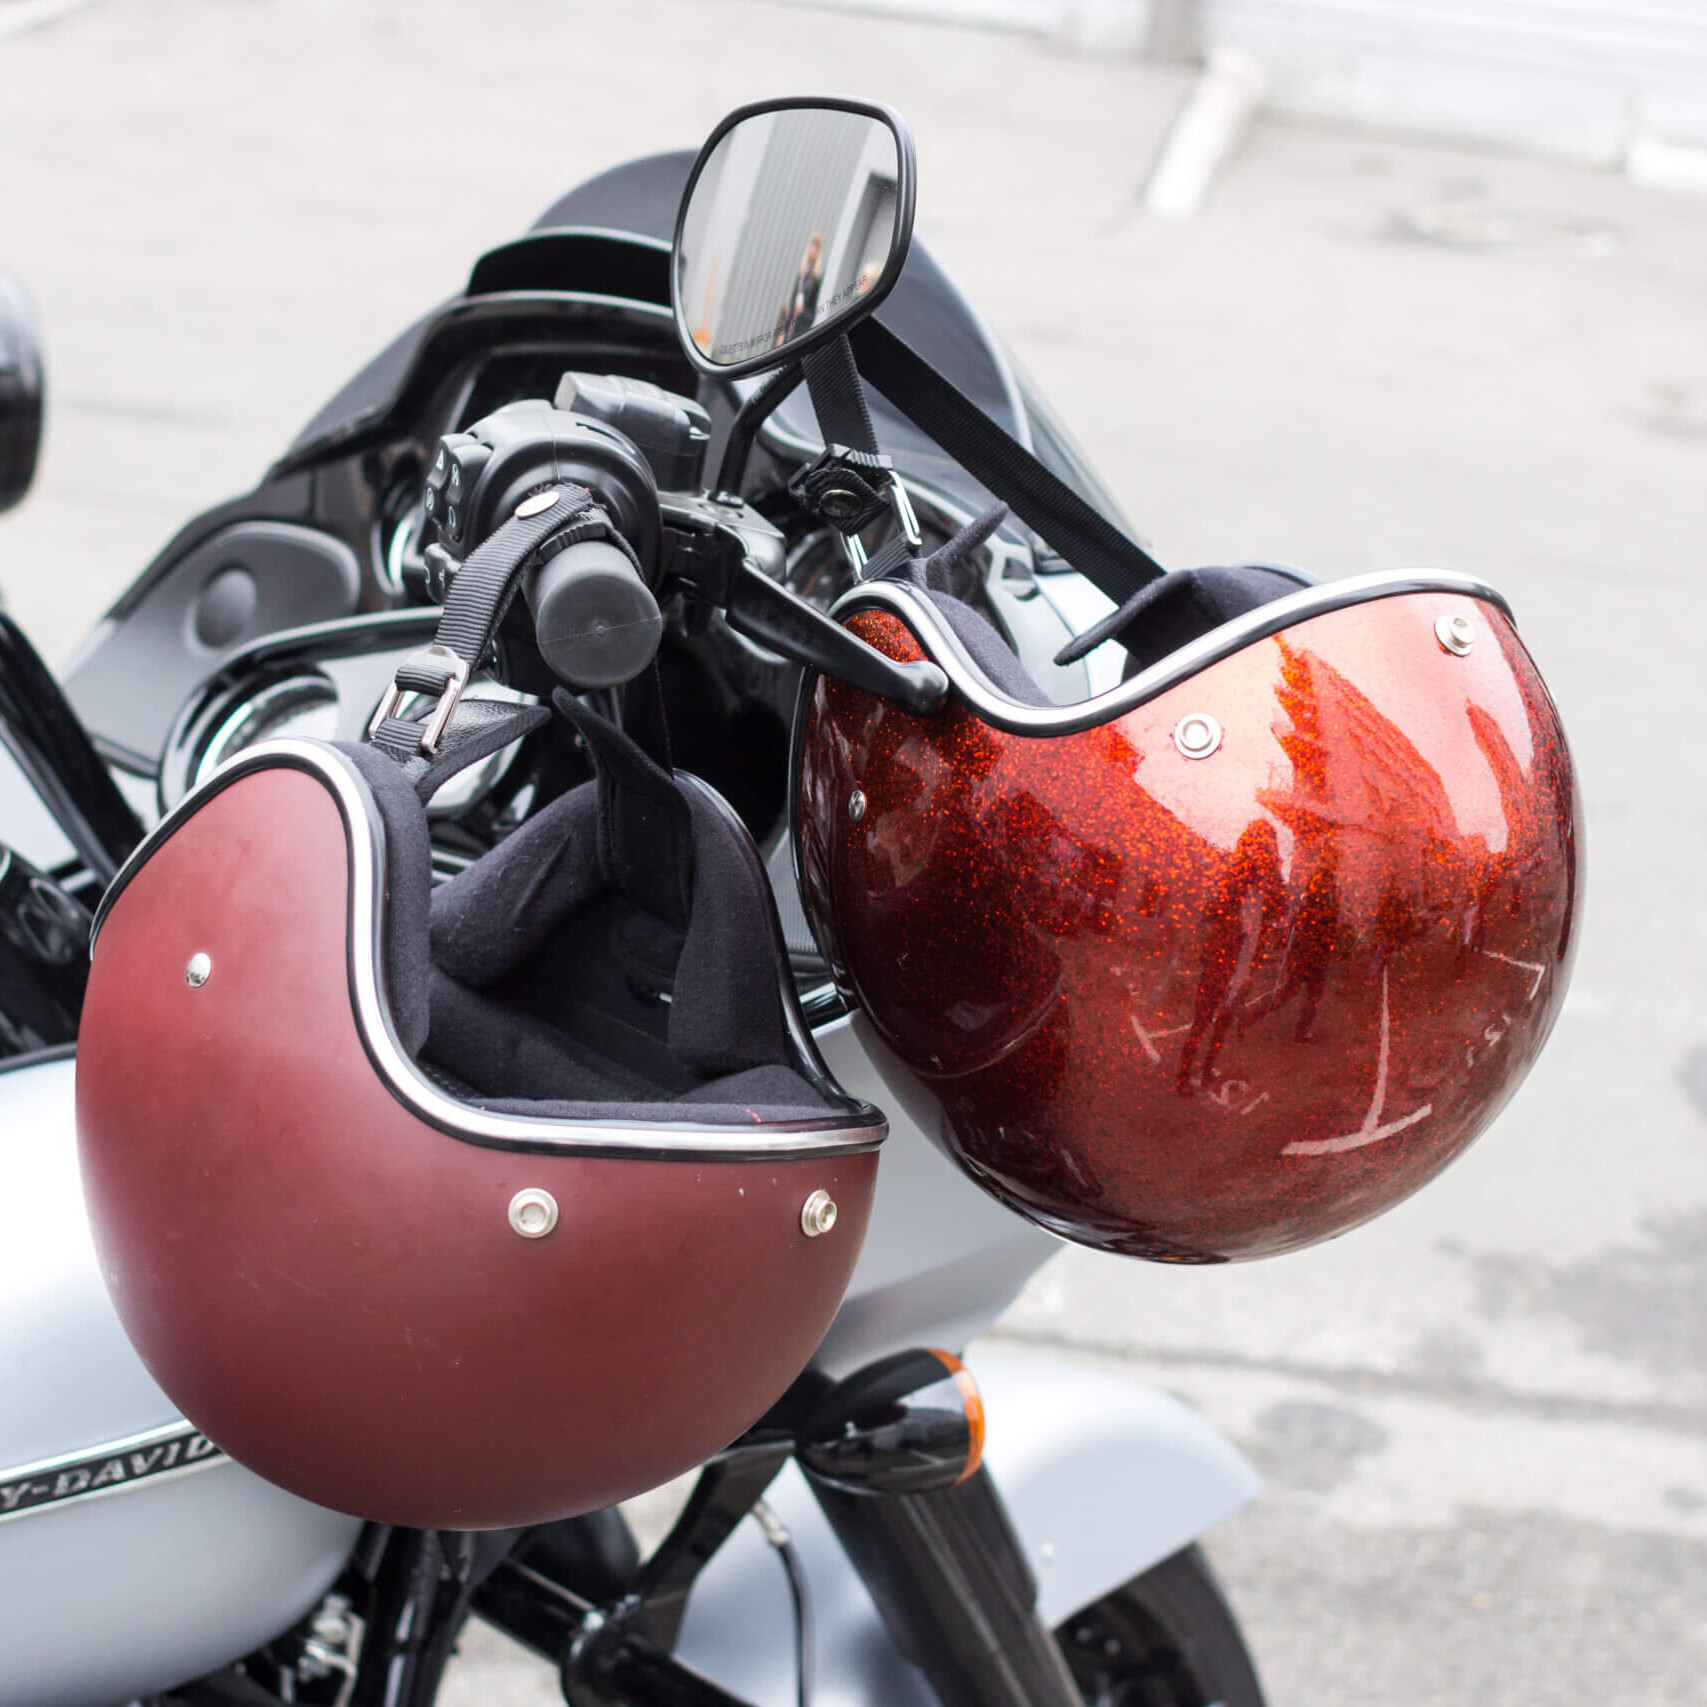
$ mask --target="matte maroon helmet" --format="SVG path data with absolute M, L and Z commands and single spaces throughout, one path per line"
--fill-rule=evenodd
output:
M 125 865 L 100 914 L 78 1054 L 77 1114 L 86 1190 L 102 1266 L 126 1330 L 159 1384 L 201 1430 L 258 1474 L 322 1505 L 407 1526 L 463 1529 L 531 1524 L 604 1506 L 687 1470 L 735 1439 L 777 1399 L 810 1359 L 842 1298 L 869 1216 L 883 1117 L 840 1092 L 816 1056 L 787 982 L 769 890 L 747 832 L 711 789 L 664 773 L 612 730 L 579 713 L 602 777 L 562 796 L 433 892 L 424 804 L 401 767 L 379 751 L 285 738 L 242 753 L 186 799 Z
M 1081 704 L 1051 705 L 979 615 L 945 594 L 893 578 L 856 586 L 837 608 L 856 633 L 896 658 L 934 660 L 953 683 L 944 709 L 922 717 L 823 677 L 812 684 L 799 725 L 797 823 L 806 909 L 843 993 L 866 1015 L 891 1059 L 890 1087 L 977 1182 L 1043 1227 L 1090 1246 L 1162 1260 L 1210 1263 L 1305 1247 L 1379 1214 L 1421 1187 L 1481 1133 L 1529 1071 L 1564 999 L 1579 917 L 1579 804 L 1558 713 L 1498 594 L 1463 575 L 1376 575 L 1316 586 L 1289 572 L 1247 568 L 1166 575 L 1088 638 L 1118 634 L 1132 660 L 1124 683 Z

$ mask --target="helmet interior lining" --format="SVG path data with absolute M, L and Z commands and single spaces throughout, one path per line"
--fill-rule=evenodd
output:
M 477 1109 L 552 1119 L 656 1120 L 672 1104 L 692 1106 L 694 1119 L 716 1123 L 820 1119 L 838 1112 L 799 1070 L 782 1006 L 781 984 L 759 867 L 736 843 L 738 829 L 694 790 L 684 789 L 693 824 L 693 906 L 665 1001 L 625 945 L 657 924 L 604 881 L 597 856 L 597 785 L 587 783 L 554 801 L 505 842 L 430 894 L 426 871 L 427 819 L 414 792 L 395 763 L 368 747 L 341 748 L 368 782 L 385 827 L 391 880 L 384 950 L 396 1034 L 420 1071 Z

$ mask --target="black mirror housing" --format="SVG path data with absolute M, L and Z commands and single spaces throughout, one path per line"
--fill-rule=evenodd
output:
M 916 172 L 912 139 L 903 119 L 888 107 L 839 97 L 803 97 L 762 102 L 735 110 L 714 129 L 695 162 L 677 215 L 671 265 L 671 294 L 678 335 L 686 355 L 700 371 L 728 378 L 789 364 L 845 332 L 877 307 L 893 287 L 905 264 L 913 227 Z

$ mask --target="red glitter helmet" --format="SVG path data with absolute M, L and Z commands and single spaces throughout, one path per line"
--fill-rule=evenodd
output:
M 570 790 L 435 890 L 423 803 L 399 764 L 377 750 L 282 738 L 241 753 L 185 799 L 133 855 L 102 902 L 79 1044 L 75 1102 L 86 1195 L 103 1271 L 128 1335 L 167 1396 L 228 1453 L 264 1477 L 320 1505 L 421 1529 L 532 1525 L 604 1506 L 682 1473 L 733 1441 L 783 1393 L 811 1357 L 842 1300 L 870 1211 L 883 1116 L 840 1092 L 815 1054 L 787 981 L 769 889 L 747 831 L 711 789 L 664 773 L 607 726 L 595 750 L 617 765 L 652 857 L 654 906 L 643 906 L 601 782 Z
M 1430 1180 L 1486 1127 L 1527 1073 L 1560 1010 L 1574 947 L 1581 835 L 1571 760 L 1555 708 L 1497 593 L 1449 573 L 1375 575 L 1318 586 L 1269 570 L 1167 576 L 1204 608 L 1202 577 L 1233 577 L 1232 617 L 1180 633 L 1178 601 L 1153 596 L 1120 633 L 1136 669 L 1119 687 L 1076 705 L 1049 705 L 979 616 L 940 593 L 891 579 L 860 584 L 837 607 L 848 627 L 895 658 L 934 660 L 953 686 L 941 712 L 922 717 L 826 678 L 808 682 L 797 727 L 796 830 L 805 907 L 841 991 L 877 1033 L 890 1087 L 969 1175 L 1017 1212 L 1078 1243 L 1157 1260 L 1213 1263 L 1310 1246 L 1383 1212 Z

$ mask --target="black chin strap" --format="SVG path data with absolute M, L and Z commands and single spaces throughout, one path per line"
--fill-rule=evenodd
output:
M 1118 605 L 1166 573 L 1161 565 L 1065 484 L 905 342 L 876 319 L 866 320 L 849 334 L 861 376 L 995 496 L 1003 500 L 1038 535 Z
M 692 819 L 687 799 L 672 774 L 649 756 L 623 732 L 560 688 L 553 696 L 554 705 L 585 743 L 597 777 L 600 808 L 599 857 L 607 881 L 652 915 L 684 931 L 691 911 L 693 860 Z

